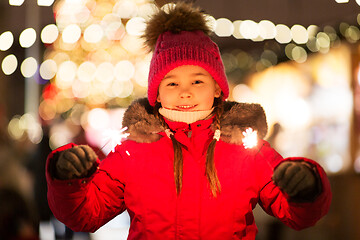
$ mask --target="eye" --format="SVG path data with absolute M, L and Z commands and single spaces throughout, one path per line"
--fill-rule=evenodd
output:
M 178 85 L 174 82 L 171 82 L 166 85 L 172 87 L 172 86 L 176 86 Z
M 195 84 L 200 84 L 204 82 L 200 80 L 196 80 L 192 83 Z

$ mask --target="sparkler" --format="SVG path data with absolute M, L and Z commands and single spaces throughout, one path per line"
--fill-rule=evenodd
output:
M 251 128 L 247 128 L 246 130 L 242 132 L 242 133 L 244 137 L 242 140 L 244 148 L 246 149 L 255 147 L 257 144 L 257 133 L 256 129 L 255 131 Z
M 112 153 L 117 145 L 121 145 L 122 141 L 127 138 L 130 134 L 129 133 L 125 133 L 123 132 L 127 130 L 127 127 L 125 127 L 121 129 L 120 130 L 111 128 L 104 131 L 103 134 L 103 142 L 105 142 L 105 144 L 99 149 L 97 153 L 103 149 L 105 148 L 105 146 L 109 145 L 109 150 L 110 148 Z

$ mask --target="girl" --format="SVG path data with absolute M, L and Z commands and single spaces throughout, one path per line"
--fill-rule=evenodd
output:
M 218 47 L 208 36 L 209 31 L 203 13 L 190 5 L 179 3 L 168 12 L 160 11 L 151 18 L 145 32 L 146 42 L 153 51 L 149 75 L 148 98 L 135 101 L 127 110 L 122 125 L 127 127 L 130 136 L 101 162 L 91 148 L 85 145 L 77 146 L 71 144 L 61 147 L 49 155 L 47 163 L 48 201 L 55 216 L 69 227 L 76 231 L 94 231 L 125 210 L 130 214 L 131 222 L 128 239 L 255 239 L 257 231 L 252 210 L 258 204 L 269 214 L 278 218 L 291 228 L 300 229 L 314 225 L 328 211 L 331 199 L 330 185 L 322 168 L 314 161 L 303 158 L 283 158 L 262 139 L 266 135 L 267 127 L 264 111 L 259 105 L 223 101 L 229 96 L 229 89 Z M 257 145 L 247 142 L 257 131 Z

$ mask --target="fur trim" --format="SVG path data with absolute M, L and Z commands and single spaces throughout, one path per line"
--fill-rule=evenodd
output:
M 266 136 L 267 132 L 267 127 L 266 116 L 264 111 L 260 104 L 239 103 L 227 101 L 228 102 L 224 102 L 224 112 L 220 122 L 221 140 L 229 143 L 238 144 L 242 144 L 243 133 L 247 128 L 251 128 L 258 132 L 258 136 L 261 140 Z
M 145 40 L 146 45 L 153 51 L 155 48 L 158 37 L 163 33 L 169 31 L 173 33 L 179 33 L 182 31 L 193 31 L 200 30 L 209 35 L 211 31 L 207 24 L 206 20 L 203 13 L 199 9 L 192 6 L 192 4 L 180 2 L 173 6 L 170 5 L 168 11 L 160 10 L 151 17 L 147 24 L 144 35 L 142 36 Z
M 130 133 L 128 139 L 133 140 L 137 142 L 146 143 L 154 142 L 160 139 L 162 137 L 158 133 L 166 130 L 162 125 L 160 121 L 155 117 L 154 113 L 154 109 L 149 103 L 146 97 L 135 101 L 131 104 L 124 114 L 122 125 L 128 127 L 127 132 Z
M 267 135 L 267 126 L 266 117 L 263 108 L 258 104 L 239 103 L 227 101 L 224 104 L 224 112 L 220 122 L 221 136 L 222 141 L 234 144 L 242 144 L 242 139 L 243 137 L 242 132 L 250 127 L 254 130 L 258 131 L 258 137 L 262 139 Z M 157 133 L 165 131 L 164 127 L 154 114 L 154 109 L 148 102 L 147 98 L 143 98 L 133 102 L 125 112 L 123 120 L 123 126 L 129 127 L 127 131 L 130 135 L 128 139 L 143 143 L 150 143 L 158 140 L 162 137 Z M 211 129 L 215 130 L 214 124 Z

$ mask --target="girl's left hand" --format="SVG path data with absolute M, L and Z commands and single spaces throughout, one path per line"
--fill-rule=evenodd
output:
M 302 200 L 313 199 L 318 192 L 316 173 L 309 167 L 307 163 L 299 161 L 284 161 L 276 168 L 272 177 L 275 184 L 284 192 L 291 198 L 297 200 Z

